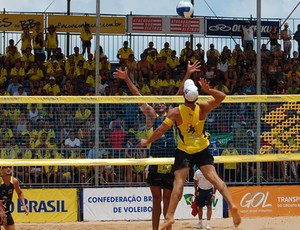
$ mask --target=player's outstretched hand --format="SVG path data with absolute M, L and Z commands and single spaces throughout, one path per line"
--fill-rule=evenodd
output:
M 202 88 L 205 93 L 209 94 L 209 92 L 211 88 L 209 84 L 206 80 L 207 79 L 201 78 L 200 77 L 199 84 L 200 84 Z
M 114 71 L 113 74 L 114 78 L 117 78 L 125 80 L 127 77 L 128 79 L 127 69 L 126 67 L 124 71 L 123 71 L 119 69 L 116 69 L 115 73 Z
M 187 73 L 191 74 L 197 71 L 200 71 L 200 66 L 201 68 L 200 62 L 197 60 L 192 64 L 191 65 L 189 60 L 188 62 L 187 69 Z

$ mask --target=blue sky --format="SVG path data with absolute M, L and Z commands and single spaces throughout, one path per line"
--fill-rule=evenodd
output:
M 101 13 L 106 14 L 129 14 L 131 10 L 133 14 L 154 15 L 176 15 L 176 6 L 179 0 L 105 0 L 101 0 Z M 256 0 L 205 0 L 210 6 L 218 17 L 249 17 L 252 13 L 252 17 L 256 17 Z M 299 0 L 261 0 L 262 4 L 262 18 L 286 18 L 297 4 Z M 0 0 L 1 11 L 5 8 L 6 11 L 24 12 L 44 12 L 53 0 Z M 71 12 L 91 13 L 95 13 L 96 0 L 71 0 Z M 195 15 L 200 16 L 212 16 L 214 15 L 206 4 L 204 0 L 194 0 L 195 4 Z M 67 0 L 54 0 L 53 4 L 48 8 L 47 12 L 65 12 L 67 7 Z M 300 18 L 300 6 L 291 17 L 296 18 Z

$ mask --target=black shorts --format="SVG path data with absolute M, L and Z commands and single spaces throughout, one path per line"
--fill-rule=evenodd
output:
M 211 197 L 212 199 L 213 189 L 205 190 L 198 188 L 197 192 L 196 201 L 197 207 L 211 206 L 212 204 Z
M 173 188 L 174 174 L 172 173 L 164 173 L 166 174 L 154 172 L 149 172 L 148 175 L 147 179 L 147 183 L 151 186 L 159 186 L 163 189 L 171 189 Z
M 7 220 L 7 225 L 14 225 L 15 224 L 12 216 L 10 211 L 8 211 L 6 212 L 7 218 L 6 216 Z
M 82 46 L 89 47 L 91 47 L 91 41 L 82 41 Z
M 210 165 L 214 163 L 214 159 L 212 154 L 210 153 L 208 148 L 205 149 L 195 154 L 188 154 L 185 152 L 181 150 L 177 149 L 175 152 L 175 160 L 173 168 L 174 171 L 183 168 L 188 167 L 192 168 L 195 165 L 199 168 L 204 165 Z

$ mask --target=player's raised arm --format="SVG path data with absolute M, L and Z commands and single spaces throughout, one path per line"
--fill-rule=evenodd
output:
M 214 89 L 211 88 L 207 81 L 203 78 L 201 78 L 199 82 L 204 92 L 212 96 L 213 98 L 214 99 L 207 101 L 209 102 L 204 102 L 200 103 L 201 109 L 203 116 L 205 116 L 211 111 L 219 106 L 225 98 L 226 96 L 227 95 L 218 90 Z
M 132 95 L 137 96 L 142 96 L 138 89 L 133 83 L 129 77 L 127 72 L 127 68 L 123 71 L 117 68 L 113 75 L 115 78 L 123 79 L 127 85 Z M 152 107 L 147 103 L 140 103 L 139 106 L 146 118 L 146 122 L 147 128 L 148 129 L 152 128 L 154 121 L 156 117 L 156 113 L 153 107 Z
M 184 79 L 182 81 L 177 93 L 175 94 L 178 95 L 183 95 L 183 86 L 185 81 L 190 78 L 191 75 L 195 72 L 200 71 L 200 66 L 201 68 L 200 62 L 197 60 L 192 64 L 191 65 L 189 60 L 188 62 L 187 69 Z

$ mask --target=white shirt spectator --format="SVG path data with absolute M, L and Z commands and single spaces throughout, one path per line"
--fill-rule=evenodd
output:
M 194 174 L 194 178 L 193 179 L 197 181 L 198 181 L 198 186 L 199 188 L 204 190 L 208 190 L 212 188 L 213 188 L 213 186 L 204 176 L 200 170 L 199 168 Z
M 80 147 L 81 144 L 79 139 L 77 138 L 76 138 L 72 140 L 70 139 L 72 138 L 69 138 L 65 140 L 65 146 L 72 147 Z

